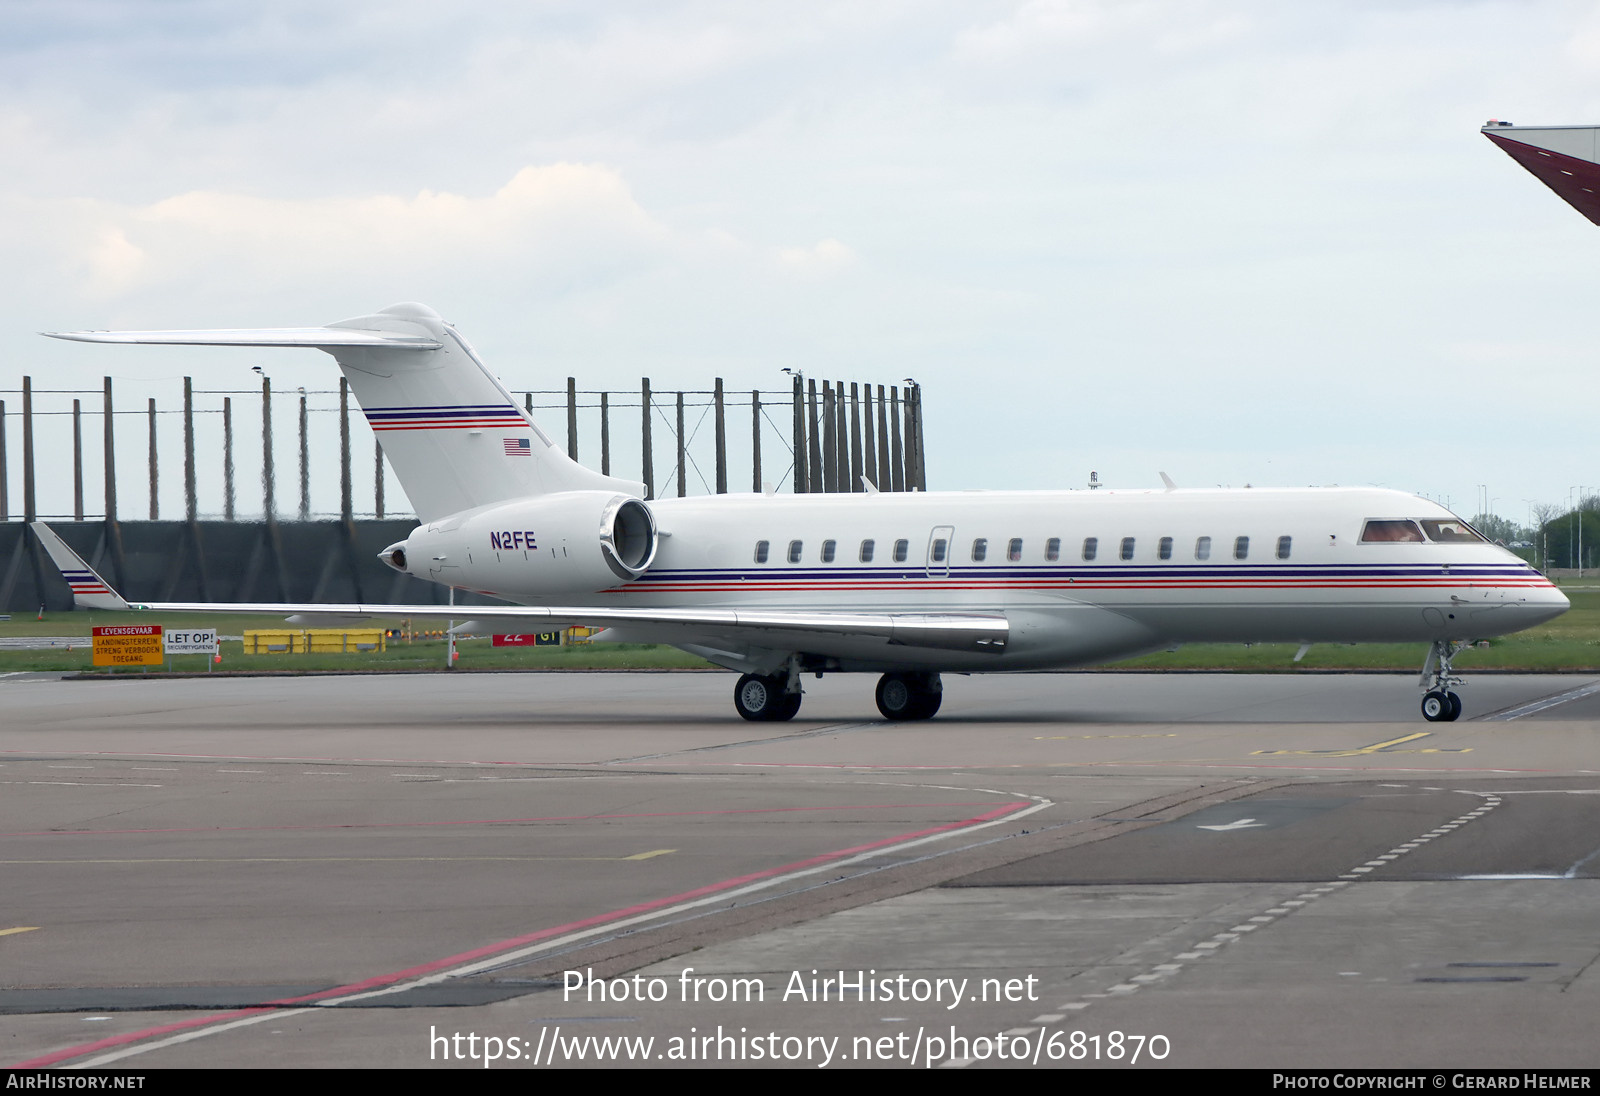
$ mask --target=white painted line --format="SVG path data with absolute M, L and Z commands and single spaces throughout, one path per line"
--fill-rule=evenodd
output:
M 1586 685 L 1514 708 L 1504 712 L 1483 717 L 1483 721 L 1508 721 L 1523 718 L 1565 704 L 1581 699 L 1600 691 L 1600 682 L 1593 682 Z

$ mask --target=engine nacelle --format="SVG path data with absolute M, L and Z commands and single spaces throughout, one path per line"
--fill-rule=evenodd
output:
M 466 511 L 420 526 L 404 541 L 386 548 L 378 557 L 391 567 L 419 578 L 511 597 L 594 592 L 638 579 L 654 562 L 658 539 L 654 517 L 644 501 L 604 491 L 573 491 L 501 503 Z

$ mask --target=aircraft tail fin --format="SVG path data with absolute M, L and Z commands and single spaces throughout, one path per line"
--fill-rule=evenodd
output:
M 72 589 L 75 607 L 97 610 L 127 610 L 131 606 L 115 591 L 45 523 L 35 521 L 31 526 L 43 546 Z
M 571 490 L 609 490 L 642 495 L 642 484 L 601 475 L 573 461 L 545 435 L 453 327 L 423 304 L 398 304 L 371 315 L 345 320 L 320 328 L 50 333 L 52 337 L 93 342 L 228 346 L 310 347 L 327 351 L 338 362 L 418 516 L 424 523 L 464 510 L 518 498 Z

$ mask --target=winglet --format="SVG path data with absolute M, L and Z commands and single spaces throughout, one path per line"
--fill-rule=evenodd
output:
M 45 523 L 35 521 L 31 527 L 71 588 L 76 607 L 100 610 L 127 610 L 132 607 L 119 595 Z

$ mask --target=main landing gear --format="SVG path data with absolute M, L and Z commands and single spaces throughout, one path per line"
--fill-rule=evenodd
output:
M 876 688 L 876 703 L 883 716 L 890 721 L 927 720 L 937 713 L 942 701 L 942 685 L 938 673 L 897 672 L 884 674 Z
M 1455 640 L 1434 640 L 1421 674 L 1420 685 L 1428 690 L 1422 699 L 1421 708 L 1424 718 L 1431 722 L 1452 722 L 1460 716 L 1462 709 L 1461 698 L 1451 689 L 1465 684 L 1463 679 L 1453 673 L 1452 660 L 1460 645 Z
M 734 696 L 736 708 L 744 719 L 752 721 L 786 721 L 792 719 L 800 709 L 802 698 L 796 674 L 780 673 L 775 675 L 744 674 L 738 681 Z M 791 677 L 795 678 L 790 692 Z

